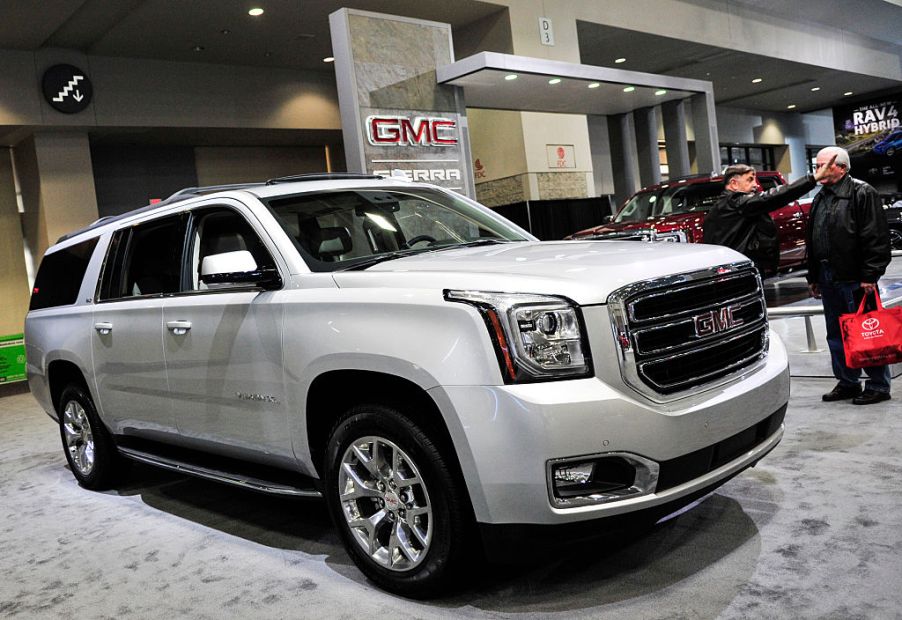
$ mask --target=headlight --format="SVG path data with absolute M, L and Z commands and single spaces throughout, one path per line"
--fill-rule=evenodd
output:
M 590 376 L 591 370 L 587 346 L 584 339 L 580 316 L 577 307 L 566 299 L 550 296 L 523 294 L 494 293 L 474 291 L 445 291 L 446 300 L 471 304 L 480 309 L 492 338 L 507 383 Z

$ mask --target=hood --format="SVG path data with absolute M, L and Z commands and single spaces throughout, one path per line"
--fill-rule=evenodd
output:
M 499 245 L 430 252 L 380 263 L 362 271 L 333 272 L 333 277 L 340 288 L 412 288 L 454 289 L 545 294 L 565 296 L 582 305 L 603 304 L 614 290 L 635 282 L 724 264 L 747 261 L 743 255 L 720 246 L 673 243 L 651 243 L 635 241 L 559 241 L 555 242 L 521 242 Z

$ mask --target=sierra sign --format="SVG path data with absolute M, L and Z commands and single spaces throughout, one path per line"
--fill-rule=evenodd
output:
M 411 118 L 400 116 L 371 115 L 366 118 L 366 127 L 367 137 L 370 144 L 376 146 L 454 146 L 458 145 L 457 123 L 451 119 L 440 117 L 419 117 Z

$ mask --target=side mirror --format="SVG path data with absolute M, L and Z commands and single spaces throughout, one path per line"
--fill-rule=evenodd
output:
M 201 266 L 201 281 L 208 285 L 239 284 L 254 284 L 266 289 L 273 289 L 281 287 L 282 281 L 277 271 L 272 268 L 259 268 L 250 252 L 243 250 L 205 256 Z
M 614 217 L 613 215 L 607 215 L 602 218 L 602 223 L 604 224 L 608 224 L 612 222 Z

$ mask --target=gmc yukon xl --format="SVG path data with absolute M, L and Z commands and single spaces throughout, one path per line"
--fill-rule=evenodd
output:
M 370 579 L 389 590 L 420 598 L 441 591 L 499 536 L 518 526 L 556 530 L 571 524 L 600 531 L 611 516 L 672 512 L 754 464 L 780 442 L 790 387 L 784 345 L 769 330 L 759 275 L 741 255 L 717 246 L 613 241 L 543 242 L 470 199 L 429 185 L 360 175 L 313 175 L 250 184 L 184 190 L 163 202 L 98 222 L 64 238 L 46 252 L 37 275 L 25 327 L 30 390 L 59 427 L 64 454 L 78 483 L 91 490 L 114 485 L 121 459 L 131 459 L 267 493 L 323 497 L 351 558 Z

